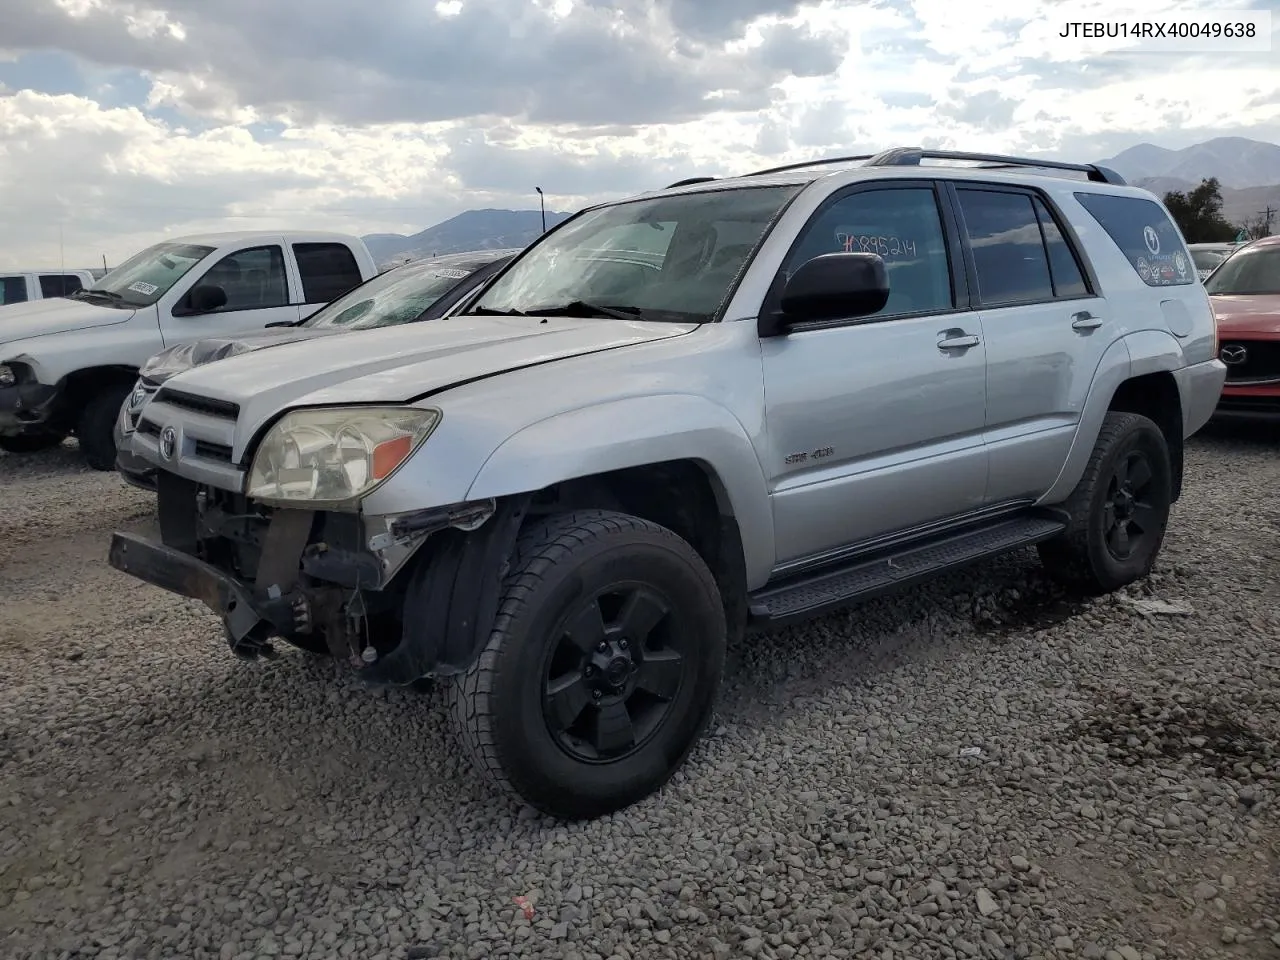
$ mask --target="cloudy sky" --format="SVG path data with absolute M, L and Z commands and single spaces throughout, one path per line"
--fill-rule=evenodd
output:
M 412 232 L 474 206 L 537 208 L 535 185 L 542 186 L 553 210 L 637 192 L 686 176 L 738 172 L 797 159 L 910 144 L 1100 160 L 1143 140 L 1175 148 L 1227 133 L 1280 143 L 1280 39 L 1268 54 L 1119 53 L 1056 37 L 1064 21 L 1206 9 L 1200 0 L 834 0 L 265 0 L 0 0 L 0 266 L 57 264 L 62 243 L 67 264 L 114 262 L 163 236 L 216 228 L 332 228 L 356 232 Z M 1280 0 L 1226 0 L 1223 7 L 1273 10 L 1273 27 L 1280 29 Z

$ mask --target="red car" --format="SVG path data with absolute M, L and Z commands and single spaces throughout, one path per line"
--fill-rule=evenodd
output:
M 1219 357 L 1227 365 L 1227 377 L 1214 419 L 1269 420 L 1280 423 L 1280 235 L 1255 241 L 1237 251 L 1221 263 L 1204 282 L 1218 320 Z

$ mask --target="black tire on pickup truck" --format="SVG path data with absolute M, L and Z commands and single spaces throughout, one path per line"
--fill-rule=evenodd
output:
M 1068 586 L 1089 594 L 1105 594 L 1149 575 L 1160 550 L 1171 510 L 1172 472 L 1168 445 L 1158 426 L 1148 418 L 1134 413 L 1108 412 L 1082 478 L 1064 506 L 1072 517 L 1068 529 L 1061 535 L 1038 546 L 1040 558 L 1051 576 Z
M 102 471 L 115 469 L 116 450 L 113 432 L 114 423 L 133 385 L 128 383 L 118 383 L 103 387 L 86 402 L 77 419 L 75 431 L 83 458 L 92 469 Z
M 48 433 L 50 434 L 24 434 L 12 436 L 0 436 L 0 450 L 15 454 L 25 454 L 38 452 L 53 448 L 61 444 L 65 438 L 64 434 Z
M 657 791 L 683 762 L 710 719 L 725 659 L 726 625 L 719 591 L 710 570 L 690 545 L 667 528 L 627 514 L 585 509 L 534 521 L 522 532 L 504 579 L 498 611 L 489 641 L 469 670 L 449 681 L 446 690 L 454 725 L 473 762 L 494 782 L 540 812 L 562 819 L 589 819 L 623 808 Z

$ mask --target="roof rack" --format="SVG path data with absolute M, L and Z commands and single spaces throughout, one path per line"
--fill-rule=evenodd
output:
M 1120 186 L 1126 185 L 1126 181 L 1114 170 L 1094 164 L 1082 164 L 1002 155 L 936 150 L 926 150 L 919 148 L 893 148 L 881 152 L 868 160 L 865 166 L 919 166 L 923 158 L 933 159 L 971 161 L 979 162 L 989 166 L 1051 169 L 1085 173 L 1090 181 L 1107 183 Z
M 836 157 L 793 163 L 752 172 L 743 176 L 761 176 L 795 170 L 815 166 L 839 164 L 849 162 L 872 160 L 874 155 L 868 154 L 864 155 Z
M 1120 186 L 1126 185 L 1126 181 L 1114 170 L 1094 164 L 1080 164 L 1000 155 L 923 149 L 924 148 L 896 147 L 871 155 L 836 157 L 790 164 L 757 171 L 744 176 L 760 176 L 817 166 L 865 161 L 865 167 L 920 166 L 923 159 L 973 161 L 992 168 L 1035 168 L 1085 173 L 1090 181 L 1107 183 Z
M 716 177 L 706 176 L 700 176 L 683 179 L 669 185 L 664 189 L 672 189 L 688 185 L 705 182 L 710 182 L 716 180 Z

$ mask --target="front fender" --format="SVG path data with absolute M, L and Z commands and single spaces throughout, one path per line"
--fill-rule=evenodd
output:
M 5 359 L 29 365 L 38 382 L 51 385 L 60 383 L 69 376 L 83 370 L 98 367 L 120 367 L 134 371 L 161 347 L 158 329 L 138 320 L 136 313 L 132 321 L 81 330 L 45 334 L 7 345 Z
M 1154 373 L 1178 371 L 1186 365 L 1181 346 L 1176 338 L 1167 332 L 1156 330 L 1141 330 L 1114 341 L 1104 354 L 1096 370 L 1071 447 L 1063 467 L 1053 485 L 1040 502 L 1052 504 L 1065 500 L 1080 481 L 1092 452 L 1097 437 L 1116 391 L 1123 382 L 1133 377 Z
M 503 442 L 482 465 L 465 498 L 470 501 L 535 491 L 556 483 L 620 469 L 677 460 L 697 461 L 707 470 L 723 509 L 733 512 L 742 540 L 748 590 L 765 583 L 774 565 L 773 523 L 767 484 L 751 438 L 739 420 L 725 408 L 697 395 L 668 394 L 624 399 L 565 412 L 530 425 Z

